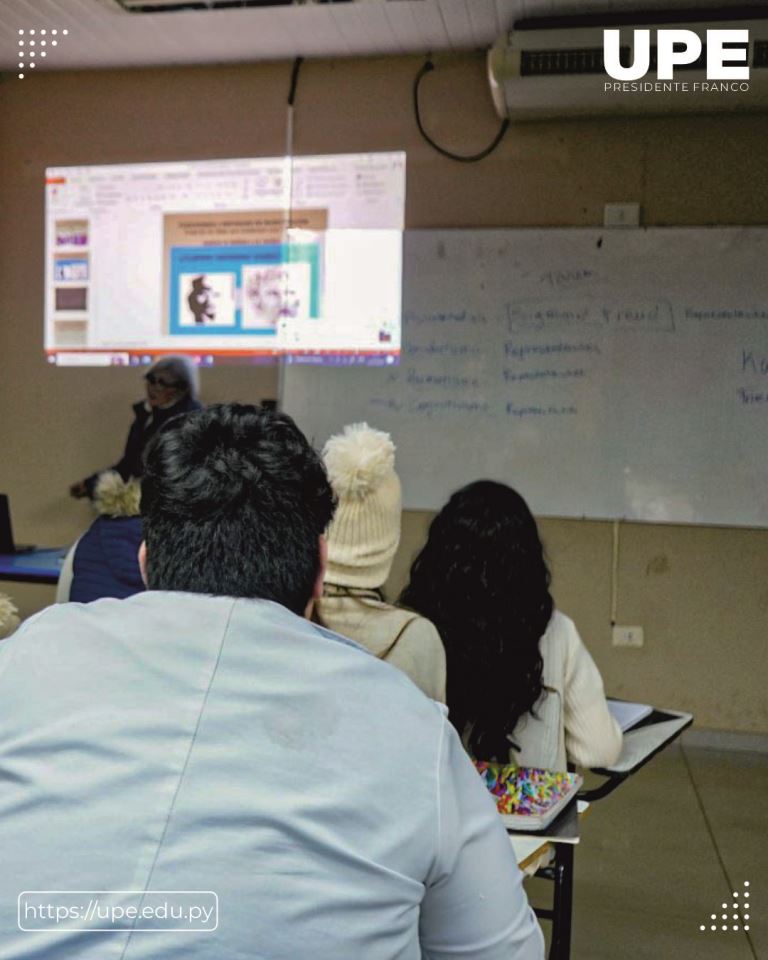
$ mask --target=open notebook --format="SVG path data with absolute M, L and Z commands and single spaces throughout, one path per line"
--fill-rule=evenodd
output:
M 649 705 L 617 700 L 607 699 L 608 707 L 611 714 L 618 724 L 623 732 L 625 732 L 643 720 L 651 714 L 653 708 Z
M 581 776 L 575 773 L 559 772 L 479 761 L 475 761 L 475 765 L 485 784 L 496 800 L 497 808 L 507 829 L 538 831 L 543 830 L 574 800 L 583 781 Z

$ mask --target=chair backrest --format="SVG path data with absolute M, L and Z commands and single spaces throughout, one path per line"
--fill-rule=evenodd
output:
M 69 601 L 71 587 L 73 575 L 73 565 L 75 552 L 79 542 L 79 538 L 70 548 L 64 559 L 58 579 L 55 599 L 55 603 L 65 603 Z

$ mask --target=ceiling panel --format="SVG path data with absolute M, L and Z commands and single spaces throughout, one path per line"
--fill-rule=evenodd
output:
M 423 37 L 423 33 L 413 11 L 413 4 L 400 2 L 392 2 L 382 4 L 393 34 L 397 38 L 398 52 L 405 52 L 411 50 L 414 42 L 419 43 L 421 47 L 425 49 L 427 45 Z
M 385 12 L 386 3 L 346 3 L 337 5 L 331 4 L 330 11 L 336 23 L 337 28 L 346 41 L 350 52 L 365 54 L 387 53 L 400 52 L 400 45 L 396 36 L 393 32 Z
M 441 0 L 438 6 L 449 39 L 450 49 L 459 50 L 474 46 L 475 42 L 472 32 L 472 26 L 467 4 L 467 0 Z
M 470 27 L 473 38 L 473 47 L 485 47 L 489 45 L 488 37 L 496 38 L 502 31 L 497 15 L 494 3 L 486 3 L 474 4 L 465 0 L 470 23 Z
M 31 29 L 67 29 L 71 32 L 54 47 L 46 46 L 47 57 L 36 56 L 37 73 L 43 70 L 254 61 L 297 57 L 323 57 L 468 49 L 489 45 L 518 18 L 576 12 L 592 13 L 615 9 L 627 11 L 640 8 L 687 9 L 686 0 L 471 0 L 361 0 L 353 4 L 329 4 L 144 14 L 128 14 L 113 0 L 0 0 L 0 69 L 17 71 L 19 29 L 28 43 Z M 720 8 L 739 7 L 739 0 L 722 0 L 718 3 L 697 0 L 696 5 Z
M 440 9 L 440 4 L 434 0 L 423 0 L 423 2 L 416 2 L 410 4 L 414 17 L 420 27 L 421 33 L 419 51 L 429 51 L 450 49 L 450 41 Z

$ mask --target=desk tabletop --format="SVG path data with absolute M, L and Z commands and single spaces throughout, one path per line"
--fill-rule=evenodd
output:
M 523 870 L 540 858 L 543 853 L 550 847 L 549 843 L 533 836 L 527 835 L 509 835 L 509 840 L 519 867 Z
M 519 867 L 524 870 L 532 863 L 538 859 L 546 849 L 557 843 L 575 844 L 579 842 L 578 827 L 575 836 L 571 833 L 567 836 L 558 836 L 553 832 L 549 832 L 545 829 L 539 833 L 528 833 L 512 832 L 508 833 L 508 838 L 514 852 Z M 590 806 L 587 801 L 578 800 L 572 805 L 576 812 L 579 823 L 588 811 Z
M 609 768 L 593 768 L 592 772 L 607 778 L 599 786 L 581 791 L 580 798 L 590 801 L 597 801 L 607 796 L 630 776 L 647 764 L 653 757 L 672 743 L 693 721 L 693 714 L 675 710 L 662 710 L 654 708 L 651 715 L 624 733 L 622 751 L 616 763 Z
M 57 583 L 63 562 L 68 548 L 42 548 L 16 554 L 0 554 L 0 580 L 9 581 L 37 583 Z
M 636 771 L 681 734 L 693 721 L 693 714 L 675 710 L 661 710 L 656 708 L 650 718 L 624 732 L 622 750 L 619 758 L 611 767 L 594 771 L 607 776 L 618 774 L 630 774 Z

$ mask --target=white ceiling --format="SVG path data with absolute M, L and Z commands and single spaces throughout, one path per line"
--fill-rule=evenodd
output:
M 25 39 L 26 63 L 35 60 L 35 71 L 86 68 L 106 68 L 237 62 L 304 57 L 328 57 L 415 53 L 488 47 L 515 19 L 558 14 L 681 8 L 706 5 L 706 0 L 584 0 L 360 0 L 354 3 L 291 6 L 143 14 L 124 12 L 115 0 L 0 0 L 0 70 L 18 70 L 19 39 Z M 720 9 L 739 5 L 740 0 L 721 0 L 708 5 Z M 51 29 L 59 30 L 53 48 Z

